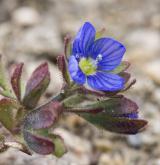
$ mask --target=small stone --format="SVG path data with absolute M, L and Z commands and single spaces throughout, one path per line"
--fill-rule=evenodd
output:
M 91 153 L 92 151 L 91 144 L 90 142 L 75 135 L 70 132 L 65 130 L 65 129 L 60 128 L 56 128 L 55 130 L 54 128 L 54 133 L 60 135 L 64 140 L 64 142 L 66 146 L 68 151 L 63 157 L 63 159 L 65 159 L 73 163 L 73 165 L 89 165 L 91 161 L 90 158 Z
M 54 130 L 54 134 L 55 133 L 61 136 L 62 137 L 63 137 L 65 143 L 68 147 L 69 148 L 76 153 L 81 154 L 86 154 L 91 152 L 91 147 L 90 143 L 86 140 L 79 137 L 61 128 L 57 128 Z
M 152 16 L 154 17 L 151 18 L 151 22 L 154 27 L 158 29 L 159 27 L 160 29 L 160 14 L 159 13 Z
M 140 96 L 145 97 L 145 95 L 148 93 L 152 93 L 156 88 L 154 82 L 149 78 L 151 77 L 144 76 L 144 73 L 142 77 L 142 75 L 137 75 L 136 78 L 137 81 L 135 85 L 133 86 L 131 91 L 130 92 L 135 94 L 136 96 L 138 93 L 139 98 Z
M 139 134 L 135 135 L 131 135 L 127 137 L 128 143 L 132 146 L 136 148 L 141 146 L 142 144 L 142 142 L 141 135 Z
M 99 150 L 105 152 L 106 152 L 112 149 L 113 147 L 112 143 L 106 139 L 95 139 L 97 140 L 93 140 L 95 141 L 93 142 L 95 147 Z
M 111 163 L 112 161 L 113 163 L 113 160 L 110 156 L 106 154 L 102 154 L 99 159 L 99 165 L 110 165 Z
M 158 60 L 152 61 L 147 64 L 146 65 L 144 68 L 144 72 L 156 83 L 159 85 L 160 85 L 160 78 L 159 74 L 160 66 L 160 59 L 156 59 Z
M 99 161 L 98 165 L 123 165 L 125 164 L 124 160 L 125 161 L 119 154 L 114 154 L 114 156 L 112 156 L 108 154 L 102 154 L 99 159 Z
M 157 88 L 153 93 L 152 97 L 155 102 L 156 100 L 156 102 L 160 107 L 160 88 Z
M 38 12 L 34 9 L 30 7 L 22 7 L 18 9 L 13 13 L 13 18 L 12 16 L 13 21 L 16 25 L 23 26 L 23 27 L 26 26 L 32 26 L 36 24 L 40 21 L 40 17 Z
M 58 29 L 55 23 L 56 22 L 50 21 L 52 22 L 48 22 L 41 24 L 36 25 L 28 29 L 22 30 L 22 29 L 17 32 L 15 32 L 16 37 L 13 38 L 12 44 L 12 48 L 14 48 L 14 52 L 19 52 L 33 55 L 42 56 L 49 56 L 53 58 L 57 56 L 63 49 L 62 48 L 62 44 Z
M 144 48 L 145 49 L 155 51 L 155 50 L 159 50 L 160 36 L 158 31 L 151 30 L 145 29 L 142 29 L 135 31 L 131 33 L 130 34 L 128 37 L 129 42 L 134 46 L 134 44 L 137 48 L 137 46 L 140 47 Z

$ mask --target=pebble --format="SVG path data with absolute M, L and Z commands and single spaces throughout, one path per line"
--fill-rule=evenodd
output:
M 160 28 L 160 13 L 153 15 L 151 19 L 151 22 L 154 27 L 158 29 Z
M 21 7 L 14 11 L 13 16 L 12 14 L 12 19 L 15 24 L 19 26 L 24 27 L 32 26 L 36 24 L 40 21 L 40 16 L 38 12 L 33 8 L 29 7 Z
M 109 140 L 105 139 L 95 139 L 93 142 L 93 143 L 95 147 L 96 148 L 101 151 L 104 152 L 108 152 L 108 151 L 112 150 L 113 146 L 111 142 Z
M 141 135 L 139 134 L 135 135 L 131 135 L 127 137 L 128 143 L 133 147 L 137 148 L 141 146 L 142 144 L 142 142 Z
M 157 54 L 160 50 L 159 46 L 160 40 L 160 34 L 159 32 L 155 30 L 143 29 L 142 28 L 140 29 L 134 30 L 132 33 L 131 31 L 127 37 L 127 40 L 130 46 L 132 46 L 133 50 L 137 50 L 142 54 L 144 54 L 143 56 L 139 56 L 139 58 L 143 58 L 145 60 L 145 52 L 146 54 L 150 54 L 153 56 L 151 57 L 156 56 L 157 56 Z
M 160 66 L 160 59 L 156 59 L 158 60 L 151 61 L 148 63 L 146 65 L 143 69 L 144 69 L 144 71 L 148 76 L 149 77 L 151 78 L 149 79 L 153 79 L 151 80 L 159 85 L 160 85 L 160 78 L 159 74 Z
M 102 154 L 99 159 L 99 161 L 98 165 L 124 165 L 125 163 L 123 158 L 118 154 L 116 154 L 112 156 L 108 154 Z
M 76 153 L 81 154 L 86 154 L 91 152 L 91 147 L 90 143 L 86 140 L 79 137 L 61 128 L 57 128 L 54 130 L 54 134 L 55 133 L 63 137 L 64 140 L 66 145 L 68 146 L 68 148 Z M 74 144 L 73 142 L 74 140 Z
M 18 52 L 30 54 L 36 56 L 38 55 L 43 56 L 49 56 L 53 58 L 57 58 L 56 57 L 59 53 L 63 51 L 62 46 L 61 37 L 60 39 L 59 31 L 57 27 L 54 23 L 54 21 L 49 22 L 36 25 L 31 28 L 23 30 L 16 31 L 12 32 L 14 33 L 14 37 L 11 44 L 15 52 Z
M 160 107 L 160 88 L 157 88 L 153 93 L 152 97 L 153 101 L 155 101 Z

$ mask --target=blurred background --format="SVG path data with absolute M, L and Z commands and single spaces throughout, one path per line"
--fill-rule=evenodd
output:
M 127 47 L 127 51 L 124 58 L 128 60 L 133 64 L 130 68 L 133 77 L 136 77 L 137 81 L 135 85 L 126 95 L 130 98 L 136 101 L 139 106 L 140 115 L 149 121 L 149 126 L 145 132 L 132 136 L 123 136 L 100 130 L 74 115 L 65 116 L 60 122 L 56 131 L 62 134 L 67 145 L 68 149 L 68 153 L 64 155 L 61 159 L 57 159 L 53 156 L 42 156 L 35 154 L 31 157 L 13 149 L 9 149 L 7 152 L 0 154 L 0 165 L 160 165 L 160 0 L 136 0 L 132 1 L 126 0 L 0 0 L 0 53 L 2 53 L 9 67 L 14 63 L 21 62 L 25 62 L 25 70 L 24 75 L 25 80 L 37 65 L 43 61 L 48 61 L 52 77 L 52 81 L 44 98 L 40 101 L 44 101 L 48 97 L 58 92 L 62 85 L 62 79 L 56 65 L 56 57 L 63 52 L 63 38 L 68 32 L 73 36 L 85 21 L 89 21 L 93 23 L 97 29 L 106 28 L 106 35 L 114 38 L 120 41 Z

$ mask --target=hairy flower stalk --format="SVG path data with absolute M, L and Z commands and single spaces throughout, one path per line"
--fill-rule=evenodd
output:
M 50 74 L 48 64 L 45 62 L 36 68 L 26 83 L 24 97 L 21 90 L 22 84 L 21 82 L 23 70 L 23 63 L 17 64 L 13 70 L 9 83 L 5 76 L 6 74 L 1 68 L 0 77 L 0 94 L 5 97 L 0 100 L 0 121 L 2 124 L 10 133 L 14 138 L 12 142 L 7 142 L 7 137 L 1 135 L 0 138 L 0 151 L 4 151 L 11 147 L 13 147 L 29 155 L 33 152 L 44 155 L 53 154 L 58 157 L 62 156 L 66 153 L 66 149 L 62 136 L 52 133 L 50 129 L 56 126 L 60 116 L 66 113 L 75 113 L 92 124 L 108 131 L 124 134 L 135 134 L 143 130 L 147 126 L 147 121 L 139 118 L 138 112 L 139 113 L 137 104 L 133 101 L 125 97 L 123 93 L 131 87 L 136 82 L 135 79 L 131 80 L 131 77 L 127 70 L 130 65 L 127 61 L 121 61 L 126 50 L 124 45 L 114 39 L 105 37 L 101 37 L 104 30 L 97 32 L 92 24 L 87 21 L 80 29 L 73 41 L 70 36 L 65 38 L 64 55 L 58 56 L 57 63 L 63 77 L 63 86 L 60 92 L 45 103 L 39 106 L 38 105 L 39 99 L 46 90 L 50 82 Z

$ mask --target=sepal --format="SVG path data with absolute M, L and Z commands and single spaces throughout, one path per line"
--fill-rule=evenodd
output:
M 57 57 L 57 61 L 58 67 L 62 74 L 64 82 L 65 81 L 69 86 L 70 84 L 71 83 L 69 74 L 67 70 L 68 70 L 67 68 L 67 64 L 66 57 L 64 55 L 60 55 Z
M 21 101 L 21 78 L 23 66 L 25 64 L 22 63 L 20 63 L 16 65 L 14 70 L 11 76 L 11 82 L 12 88 L 18 100 Z

